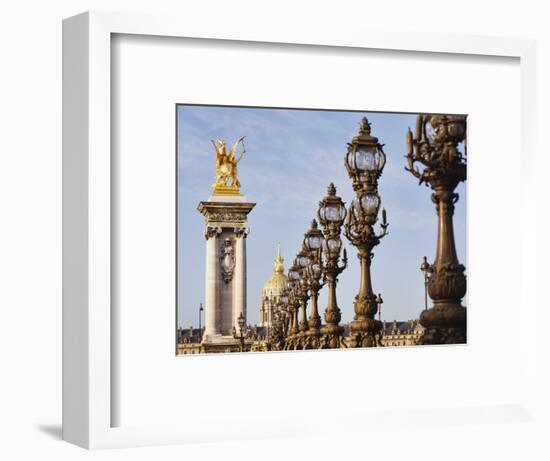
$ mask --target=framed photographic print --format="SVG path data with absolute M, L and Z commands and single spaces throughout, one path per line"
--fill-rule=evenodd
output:
M 177 208 L 178 308 L 177 353 L 181 355 L 226 352 L 262 352 L 466 343 L 466 309 L 461 303 L 466 294 L 465 266 L 460 263 L 455 239 L 464 261 L 466 253 L 465 187 L 466 173 L 466 115 L 424 115 L 321 110 L 177 105 Z M 372 274 L 375 249 L 389 233 L 387 210 L 397 209 L 387 253 L 379 252 L 380 275 Z M 235 136 L 239 129 L 254 134 L 238 137 L 232 145 L 215 137 L 215 130 Z M 419 247 L 438 247 L 434 265 L 417 253 Z M 385 287 L 388 317 L 382 314 L 383 296 L 372 287 L 374 280 Z M 407 157 L 386 155 L 384 150 L 402 153 L 405 139 L 408 147 Z M 284 249 L 296 247 L 285 270 Z M 457 227 L 452 224 L 459 196 L 464 204 L 458 210 Z M 357 247 L 358 264 L 348 262 L 348 252 L 354 254 Z M 435 307 L 428 309 L 428 290 Z M 417 185 L 430 185 L 431 195 Z M 413 166 L 417 162 L 428 168 L 423 171 Z M 333 154 L 344 150 L 340 160 Z M 384 144 L 375 135 L 383 136 Z
M 63 439 L 89 449 L 275 436 L 338 433 L 401 421 L 406 426 L 523 420 L 533 415 L 536 341 L 527 321 L 536 313 L 536 242 L 527 219 L 516 224 L 516 251 L 510 251 L 509 215 L 513 208 L 532 218 L 536 214 L 534 201 L 525 199 L 537 164 L 533 150 L 534 44 L 525 40 L 369 31 L 356 34 L 339 27 L 319 35 L 300 29 L 234 27 L 215 31 L 192 19 L 93 12 L 63 21 L 63 178 L 64 184 Z M 246 402 L 262 404 L 252 421 Z M 505 200 L 495 200 L 495 191 L 504 191 Z

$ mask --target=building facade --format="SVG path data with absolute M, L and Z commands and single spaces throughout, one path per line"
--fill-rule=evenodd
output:
M 383 321 L 382 338 L 382 344 L 385 346 L 403 346 L 420 345 L 424 330 L 418 319 L 414 320 L 404 321 L 394 321 L 390 323 Z

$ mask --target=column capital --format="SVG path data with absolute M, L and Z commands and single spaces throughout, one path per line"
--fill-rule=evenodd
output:
M 205 239 L 207 240 L 213 237 L 219 236 L 220 235 L 222 231 L 221 227 L 213 226 L 206 226 L 204 233 Z
M 254 207 L 256 203 L 238 202 L 218 202 L 204 201 L 199 203 L 197 209 L 205 218 L 206 224 L 215 223 L 223 226 L 224 227 L 233 227 L 235 224 L 240 225 L 240 224 L 245 225 L 247 218 L 247 216 Z
M 246 238 L 248 235 L 250 231 L 249 228 L 245 227 L 235 227 L 234 230 L 234 234 L 236 238 Z

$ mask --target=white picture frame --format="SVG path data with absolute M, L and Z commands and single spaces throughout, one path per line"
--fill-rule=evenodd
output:
M 146 37 L 178 37 L 260 43 L 300 44 L 306 47 L 357 48 L 418 53 L 438 53 L 450 56 L 471 55 L 518 58 L 520 63 L 521 81 L 521 194 L 523 198 L 534 186 L 530 181 L 536 168 L 534 145 L 535 65 L 535 45 L 533 41 L 521 39 L 379 31 L 371 30 L 347 32 L 343 29 L 325 30 L 316 34 L 307 29 L 252 25 L 240 27 L 230 23 L 225 30 L 211 30 L 207 24 L 182 19 L 124 13 L 88 12 L 65 20 L 63 24 L 63 439 L 89 449 L 262 437 L 265 431 L 253 425 L 238 425 L 231 431 L 222 425 L 194 429 L 181 425 L 133 425 L 112 427 L 112 377 L 120 364 L 114 360 L 111 349 L 111 221 L 112 217 L 111 200 L 111 41 L 114 34 L 128 34 Z M 536 395 L 532 392 L 520 402 L 490 407 L 454 408 L 428 408 L 411 416 L 415 425 L 429 424 L 435 417 L 442 421 L 485 422 L 513 421 L 536 417 Z M 523 226 L 520 234 L 521 262 L 522 318 L 536 316 L 536 228 Z M 535 370 L 536 340 L 532 331 L 520 325 L 521 350 L 526 358 L 523 379 L 525 387 L 534 388 L 536 384 Z M 288 421 L 284 428 L 273 425 L 271 435 L 300 435 L 323 431 L 321 421 Z M 336 430 L 344 431 L 353 426 L 367 430 L 376 423 L 367 415 L 353 411 L 335 422 Z M 523 214 L 536 216 L 536 200 L 521 199 Z M 376 416 L 377 423 L 392 427 L 392 420 L 398 413 Z

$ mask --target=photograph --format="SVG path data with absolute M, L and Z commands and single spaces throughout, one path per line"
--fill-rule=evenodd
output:
M 176 355 L 242 352 L 290 351 L 455 344 L 467 344 L 466 229 L 467 115 L 458 114 L 427 114 L 198 105 L 176 105 L 177 148 L 177 260 Z

